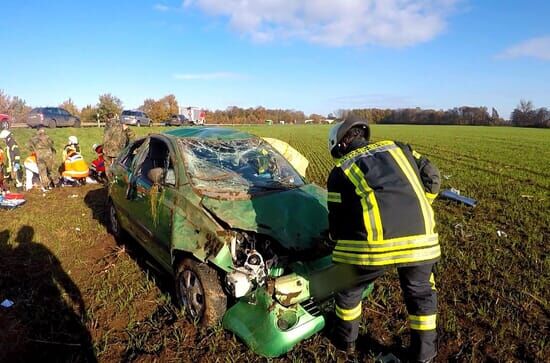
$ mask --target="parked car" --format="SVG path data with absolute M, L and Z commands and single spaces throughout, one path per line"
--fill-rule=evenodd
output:
M 152 126 L 152 121 L 145 112 L 137 110 L 124 110 L 121 114 L 120 118 L 120 122 L 124 124 L 138 126 Z
M 125 230 L 175 279 L 177 299 L 190 317 L 204 325 L 213 325 L 222 320 L 224 327 L 238 335 L 254 352 L 269 357 L 284 354 L 297 343 L 321 330 L 325 323 L 324 314 L 331 309 L 333 290 L 331 283 L 339 279 L 331 275 L 339 270 L 331 261 L 328 239 L 327 194 L 324 189 L 307 181 L 304 176 L 308 161 L 285 142 L 273 139 L 262 139 L 250 134 L 226 128 L 199 128 L 180 128 L 136 140 L 120 153 L 109 173 L 109 198 L 106 212 L 111 233 L 118 237 Z
M 80 118 L 71 114 L 63 108 L 55 107 L 39 107 L 31 110 L 27 119 L 27 124 L 32 128 L 42 126 L 52 128 L 63 126 L 81 127 L 81 122 Z
M 184 115 L 180 114 L 178 115 L 173 115 L 168 119 L 164 122 L 166 126 L 179 126 L 192 125 L 192 124 Z
M 9 115 L 5 114 L 0 114 L 0 130 L 7 129 L 9 129 L 11 126 L 11 120 Z

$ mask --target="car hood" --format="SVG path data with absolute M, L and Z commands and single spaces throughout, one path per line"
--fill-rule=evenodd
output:
M 306 250 L 314 247 L 322 240 L 328 236 L 328 223 L 327 194 L 325 190 L 314 184 L 308 184 L 299 188 L 259 195 L 247 200 L 223 200 L 206 197 L 202 199 L 202 205 L 217 218 L 223 221 L 231 228 L 260 233 L 269 236 L 279 242 L 283 248 L 294 250 Z

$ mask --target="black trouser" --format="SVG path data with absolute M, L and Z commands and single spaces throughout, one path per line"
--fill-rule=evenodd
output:
M 437 294 L 433 274 L 433 264 L 397 268 L 400 282 L 409 316 L 409 322 L 411 330 L 411 345 L 410 350 L 411 358 L 417 360 L 426 360 L 435 357 L 437 350 L 436 344 L 437 340 L 436 324 L 437 302 Z M 352 287 L 336 293 L 336 304 L 335 308 L 337 324 L 335 328 L 335 337 L 343 342 L 353 342 L 357 339 L 361 312 L 361 297 L 366 286 L 385 273 L 388 269 L 374 270 L 368 270 L 356 266 L 357 284 Z

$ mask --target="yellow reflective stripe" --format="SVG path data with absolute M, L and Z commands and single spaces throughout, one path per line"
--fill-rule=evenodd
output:
M 333 261 L 350 264 L 369 266 L 379 266 L 397 264 L 403 264 L 430 260 L 435 259 L 440 257 L 441 253 L 439 244 L 432 247 L 410 250 L 376 254 L 360 254 L 345 252 L 334 250 L 332 257 Z
M 397 147 L 393 141 L 382 141 L 370 144 L 364 147 L 355 150 L 347 154 L 343 157 L 339 159 L 335 159 L 336 166 L 340 167 L 344 163 L 365 153 L 369 152 L 378 151 L 377 149 L 383 149 L 381 151 L 385 151 L 386 149 L 393 148 Z
M 409 162 L 406 158 L 401 149 L 395 149 L 389 151 L 392 156 L 399 166 L 407 178 L 418 198 L 423 216 L 424 220 L 426 234 L 432 234 L 435 224 L 432 210 L 426 198 L 425 193 L 416 174 L 414 172 Z
M 372 240 L 374 241 L 383 239 L 383 232 L 380 212 L 379 208 L 374 191 L 370 187 L 364 177 L 364 175 L 360 169 L 357 164 L 352 164 L 351 171 L 359 181 L 361 187 L 366 193 L 369 203 L 371 222 L 374 220 L 373 233 Z
M 412 154 L 415 159 L 419 159 L 423 156 L 417 152 L 413 150 L 412 153 Z
M 340 193 L 332 192 L 328 192 L 327 198 L 328 202 L 341 203 L 341 195 Z
M 435 330 L 436 326 L 437 314 L 431 315 L 409 315 L 409 320 L 411 329 L 418 330 Z
M 432 290 L 437 291 L 435 283 L 435 280 L 433 272 L 432 272 L 429 279 L 430 285 Z
M 337 305 L 336 306 L 335 312 L 338 317 L 342 320 L 349 321 L 354 320 L 360 317 L 361 316 L 362 308 L 361 302 L 354 308 L 350 309 L 346 309 L 342 308 Z
M 406 241 L 410 241 L 420 239 L 424 239 L 437 240 L 439 234 L 435 233 L 434 234 L 424 235 L 425 234 L 401 237 L 394 238 L 383 240 L 369 242 L 370 245 L 384 245 L 387 243 L 399 242 Z M 366 242 L 362 240 L 338 240 L 347 244 L 360 245 L 364 245 Z
M 364 224 L 367 234 L 367 239 L 372 241 L 373 235 L 373 222 L 370 217 L 370 209 L 367 203 L 366 194 L 368 194 L 368 190 L 361 190 L 362 186 L 359 180 L 357 180 L 351 169 L 344 169 L 344 173 L 353 184 L 356 188 L 356 193 L 360 198 L 363 211 L 363 216 Z
M 422 238 L 412 239 L 406 239 L 399 241 L 393 241 L 389 240 L 381 241 L 386 243 L 379 243 L 375 244 L 364 241 L 357 243 L 354 241 L 338 240 L 334 250 L 353 252 L 389 252 L 422 247 L 432 246 L 439 241 L 436 234 L 435 236 L 423 236 Z
M 426 192 L 425 194 L 427 199 L 428 199 L 428 200 L 431 205 L 436 198 L 438 194 L 436 193 L 434 194 Z

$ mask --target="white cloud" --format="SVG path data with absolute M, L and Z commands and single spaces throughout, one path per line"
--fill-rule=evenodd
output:
M 242 79 L 247 78 L 243 75 L 238 73 L 230 72 L 212 72 L 210 73 L 196 73 L 174 74 L 173 77 L 174 79 L 181 80 L 211 80 L 232 79 Z
M 445 29 L 447 18 L 459 0 L 287 0 L 184 0 L 183 7 L 195 7 L 210 15 L 227 17 L 230 25 L 234 30 L 249 36 L 256 41 L 269 41 L 273 39 L 301 39 L 309 42 L 332 46 L 358 46 L 370 44 L 397 47 L 407 46 L 431 40 Z
M 166 12 L 172 9 L 172 8 L 168 6 L 163 4 L 158 3 L 153 6 L 153 9 L 162 12 Z
M 541 37 L 533 38 L 526 40 L 507 49 L 498 56 L 500 58 L 513 58 L 528 57 L 540 59 L 545 60 L 550 60 L 550 36 L 543 36 Z

